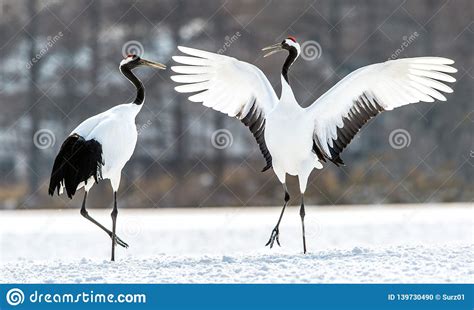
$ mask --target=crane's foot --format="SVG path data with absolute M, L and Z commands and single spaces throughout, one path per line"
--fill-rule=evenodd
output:
M 281 247 L 279 240 L 279 228 L 277 225 L 273 230 L 270 237 L 269 241 L 267 242 L 265 246 L 270 246 L 270 248 L 272 248 L 274 244 L 275 240 L 279 247 L 280 245 Z
M 116 236 L 115 240 L 116 244 L 117 244 L 125 248 L 128 248 L 129 246 L 128 244 Z
M 119 245 L 125 248 L 128 248 L 129 246 L 129 245 L 117 236 L 116 235 L 114 239 L 115 243 L 115 244 Z M 112 239 L 112 233 L 111 233 L 109 235 Z

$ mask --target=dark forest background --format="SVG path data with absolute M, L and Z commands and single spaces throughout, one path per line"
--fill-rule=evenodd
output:
M 474 2 L 470 0 L 432 1 L 325 0 L 315 1 L 185 1 L 175 0 L 145 1 L 83 0 L 74 1 L 2 0 L 0 8 L 0 209 L 70 207 L 80 205 L 82 193 L 73 200 L 47 196 L 48 179 L 53 160 L 63 140 L 82 120 L 118 104 L 132 101 L 134 89 L 118 70 L 123 51 L 137 49 L 145 58 L 172 65 L 171 56 L 177 54 L 176 45 L 186 45 L 227 54 L 256 65 L 263 70 L 279 94 L 280 71 L 285 55 L 263 58 L 260 49 L 293 34 L 300 43 L 317 42 L 317 56 L 298 60 L 290 74 L 290 80 L 300 103 L 306 107 L 348 73 L 359 67 L 393 58 L 420 56 L 442 56 L 454 59 L 457 70 L 454 94 L 449 94 L 447 103 L 422 103 L 383 114 L 368 124 L 342 155 L 347 165 L 340 169 L 330 164 L 311 175 L 306 199 L 309 204 L 363 204 L 473 201 L 474 160 L 473 127 Z M 135 154 L 124 170 L 119 197 L 123 207 L 178 207 L 270 205 L 282 204 L 282 188 L 272 172 L 260 173 L 264 161 L 249 131 L 239 122 L 194 103 L 173 91 L 174 84 L 169 80 L 170 72 L 145 69 L 137 73 L 145 83 L 147 100 L 137 119 L 139 137 Z M 91 207 L 110 207 L 112 195 L 108 182 L 102 182 L 91 191 Z M 226 128 L 231 134 L 223 147 L 216 147 L 212 139 Z M 398 131 L 405 134 L 405 145 L 393 147 L 391 139 Z M 290 178 L 290 192 L 298 193 L 296 179 Z

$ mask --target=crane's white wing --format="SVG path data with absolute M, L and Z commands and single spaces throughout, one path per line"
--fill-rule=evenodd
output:
M 180 51 L 190 56 L 174 56 L 173 60 L 183 65 L 170 68 L 179 75 L 170 76 L 173 81 L 185 84 L 175 87 L 176 91 L 182 93 L 198 93 L 187 98 L 193 102 L 200 102 L 205 106 L 239 119 L 250 129 L 258 143 L 267 163 L 265 170 L 271 167 L 271 157 L 267 149 L 264 138 L 265 118 L 277 103 L 278 99 L 271 85 L 261 70 L 250 64 L 231 57 L 186 47 L 177 47 Z
M 443 82 L 455 82 L 455 78 L 447 74 L 458 72 L 455 68 L 448 66 L 455 62 L 447 58 L 434 57 L 420 57 L 388 61 L 363 67 L 353 72 L 340 81 L 306 109 L 313 116 L 315 125 L 313 139 L 318 148 L 317 152 L 319 157 L 328 158 L 337 164 L 344 164 L 339 156 L 343 149 L 347 146 L 354 136 L 368 120 L 385 110 L 389 110 L 412 103 L 422 102 L 432 102 L 436 99 L 446 101 L 446 97 L 441 92 L 450 93 L 454 91 Z
M 107 117 L 107 111 L 101 113 L 91 117 L 85 120 L 74 129 L 70 134 L 71 135 L 75 133 L 87 139 L 89 135 L 103 119 Z

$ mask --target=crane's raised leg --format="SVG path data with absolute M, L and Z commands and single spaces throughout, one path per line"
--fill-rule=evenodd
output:
M 112 234 L 114 238 L 112 240 L 112 244 L 111 261 L 115 261 L 115 246 L 116 242 L 114 241 L 116 237 L 116 222 L 118 213 L 117 204 L 117 193 L 118 192 L 114 191 L 114 206 L 111 214 L 112 220 Z
M 266 246 L 270 246 L 270 248 L 272 248 L 274 244 L 275 240 L 280 247 L 279 236 L 279 226 L 283 216 L 286 207 L 290 198 L 286 184 L 287 183 L 283 183 L 283 187 L 285 192 L 284 201 L 285 201 L 280 216 L 276 225 L 271 234 L 271 236 L 269 240 L 266 244 Z
M 113 235 L 113 233 L 102 225 L 89 215 L 87 210 L 86 209 L 86 205 L 87 191 L 85 191 L 84 197 L 81 209 L 80 211 L 81 215 L 99 227 L 107 233 L 112 240 L 114 240 Z M 121 246 L 128 248 L 128 244 L 116 236 L 115 237 L 115 242 Z

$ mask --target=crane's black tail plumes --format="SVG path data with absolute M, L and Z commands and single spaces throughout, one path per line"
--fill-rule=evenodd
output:
M 87 183 L 90 177 L 93 177 L 96 183 L 102 178 L 101 173 L 101 168 L 103 164 L 102 155 L 102 145 L 94 139 L 90 140 L 86 140 L 77 134 L 73 134 L 66 139 L 62 145 L 54 163 L 51 175 L 48 194 L 53 195 L 55 190 L 59 193 L 61 186 L 64 186 L 68 197 L 71 198 L 75 193 L 78 186 L 81 182 Z

